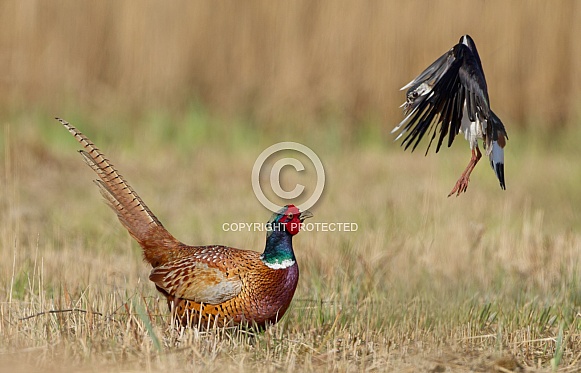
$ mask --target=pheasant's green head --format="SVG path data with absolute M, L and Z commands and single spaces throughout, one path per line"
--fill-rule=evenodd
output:
M 267 224 L 267 237 L 265 250 L 261 257 L 264 264 L 272 269 L 286 269 L 296 264 L 292 244 L 292 237 L 300 231 L 303 221 L 313 215 L 307 210 L 301 212 L 295 205 L 287 205 L 273 215 Z
M 273 232 L 280 231 L 285 231 L 294 236 L 296 234 L 300 231 L 304 220 L 313 216 L 313 215 L 310 211 L 306 210 L 302 212 L 294 205 L 285 206 L 271 217 L 267 224 L 268 230 L 267 236 L 270 236 Z

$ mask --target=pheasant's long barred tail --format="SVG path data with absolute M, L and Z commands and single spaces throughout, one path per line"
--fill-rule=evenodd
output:
M 132 188 L 100 151 L 87 137 L 63 119 L 56 118 L 77 140 L 86 150 L 79 151 L 88 165 L 94 170 L 101 180 L 94 180 L 99 187 L 101 193 L 108 203 L 118 216 L 119 219 L 129 232 L 140 244 L 146 241 L 148 237 L 148 233 L 155 227 L 164 228 L 161 223 Z

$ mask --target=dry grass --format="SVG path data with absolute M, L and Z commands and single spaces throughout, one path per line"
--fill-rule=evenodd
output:
M 579 118 L 581 94 L 581 45 L 574 36 L 581 33 L 581 4 L 575 1 L 561 0 L 504 1 L 496 0 L 458 2 L 451 0 L 432 2 L 403 0 L 358 2 L 338 1 L 250 2 L 216 1 L 174 1 L 170 4 L 160 1 L 122 2 L 111 0 L 92 2 L 70 0 L 50 1 L 3 1 L 0 7 L 0 107 L 7 110 L 28 111 L 39 106 L 60 112 L 64 106 L 100 111 L 104 113 L 132 111 L 140 113 L 145 106 L 180 112 L 196 101 L 220 115 L 250 117 L 265 129 L 273 130 L 272 124 L 315 122 L 334 116 L 348 120 L 355 130 L 368 118 L 381 118 L 394 123 L 401 117 L 396 104 L 404 100 L 397 90 L 456 42 L 462 34 L 469 33 L 476 39 L 486 71 L 493 107 L 510 128 L 529 125 L 551 128 L 573 125 Z
M 444 197 L 469 158 L 465 144 L 458 144 L 437 156 L 405 153 L 393 144 L 370 140 L 363 145 L 330 144 L 324 137 L 310 138 L 308 145 L 318 153 L 327 169 L 328 181 L 323 199 L 313 209 L 316 222 L 357 222 L 358 232 L 303 232 L 294 240 L 302 277 L 290 310 L 281 322 L 263 333 L 240 330 L 181 330 L 169 326 L 166 305 L 147 280 L 148 268 L 140 259 L 140 251 L 101 200 L 88 169 L 74 150 L 78 148 L 70 135 L 55 122 L 18 117 L 4 127 L 0 172 L 0 346 L 0 370 L 43 371 L 297 371 L 507 371 L 520 365 L 527 371 L 551 371 L 551 360 L 559 356 L 557 370 L 567 372 L 581 369 L 581 218 L 578 213 L 581 169 L 567 166 L 576 153 L 577 131 L 553 139 L 558 147 L 530 134 L 512 133 L 507 156 L 507 192 L 502 192 L 486 162 L 477 167 L 467 194 L 459 198 Z M 264 221 L 269 217 L 253 196 L 249 176 L 255 158 L 264 147 L 281 139 L 262 137 L 257 143 L 226 136 L 184 146 L 182 129 L 211 127 L 221 134 L 223 125 L 208 117 L 187 123 L 152 120 L 132 126 L 108 122 L 99 129 L 73 121 L 106 152 L 174 235 L 191 244 L 219 243 L 261 250 L 264 244 L 264 232 L 223 232 L 223 222 Z M 252 127 L 238 126 L 238 131 L 252 133 Z

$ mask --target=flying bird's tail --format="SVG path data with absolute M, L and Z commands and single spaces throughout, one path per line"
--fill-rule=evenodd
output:
M 504 150 L 502 146 L 500 146 L 498 141 L 492 141 L 492 149 L 489 155 L 490 163 L 500 183 L 500 187 L 504 190 L 506 189 L 504 171 Z
M 498 116 L 491 110 L 490 112 L 489 123 L 491 125 L 492 139 L 490 149 L 486 149 L 490 160 L 491 166 L 499 180 L 501 188 L 505 190 L 506 188 L 504 172 L 504 148 L 508 137 L 504 125 Z

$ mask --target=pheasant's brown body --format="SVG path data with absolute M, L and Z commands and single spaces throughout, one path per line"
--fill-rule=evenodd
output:
M 307 211 L 301 213 L 292 205 L 286 207 L 285 212 L 279 213 L 272 222 L 282 229 L 269 233 L 264 254 L 222 246 L 189 246 L 180 242 L 169 233 L 136 193 L 89 139 L 65 121 L 58 119 L 87 150 L 81 152 L 87 164 L 96 172 L 100 179 L 95 181 L 106 200 L 130 234 L 143 247 L 144 259 L 153 266 L 149 278 L 166 298 L 175 318 L 185 325 L 217 326 L 246 323 L 262 326 L 276 322 L 284 315 L 294 294 L 298 282 L 299 272 L 292 249 L 292 236 L 298 232 L 298 228 L 287 224 L 300 224 L 304 218 L 311 216 Z
M 254 251 L 238 250 L 226 247 L 211 247 L 187 247 L 186 250 L 195 258 L 198 267 L 203 268 L 217 265 L 224 277 L 230 279 L 234 279 L 240 286 L 238 295 L 225 301 L 218 299 L 211 303 L 202 303 L 194 301 L 191 297 L 179 296 L 180 292 L 174 290 L 177 286 L 167 286 L 172 280 L 162 281 L 165 274 L 164 266 L 153 268 L 150 278 L 167 298 L 169 307 L 174 309 L 183 324 L 192 323 L 199 323 L 203 325 L 223 324 L 223 319 L 225 315 L 235 324 L 250 321 L 259 325 L 277 322 L 284 314 L 289 305 L 297 285 L 299 274 L 297 263 L 288 268 L 275 270 L 266 266 L 260 258 L 260 254 Z M 226 287 L 224 279 L 218 279 L 210 284 L 194 284 L 196 278 L 185 275 L 182 279 L 189 281 L 188 288 Z M 184 264 L 188 262 L 186 257 Z
M 173 309 L 182 324 L 223 325 L 228 322 L 235 324 L 250 322 L 260 325 L 277 322 L 284 314 L 289 305 L 298 283 L 299 271 L 296 263 L 285 269 L 272 269 L 266 266 L 260 258 L 260 253 L 221 246 L 183 246 L 178 249 L 177 255 L 163 264 L 153 268 L 149 278 L 155 283 L 158 290 L 167 297 L 169 309 Z M 203 298 L 205 302 L 195 301 Z

